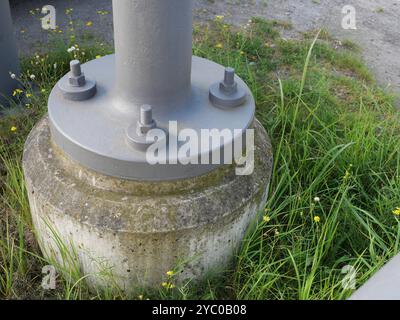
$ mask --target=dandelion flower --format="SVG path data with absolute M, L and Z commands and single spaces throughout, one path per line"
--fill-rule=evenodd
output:
M 12 126 L 10 130 L 12 132 L 16 132 L 17 131 L 17 127 L 13 126 Z
M 215 18 L 216 21 L 222 21 L 224 18 L 224 16 L 222 15 L 217 15 Z
M 399 216 L 400 216 L 400 207 L 397 207 L 393 212 L 394 215 Z
M 93 23 L 92 21 L 88 21 L 86 24 L 86 26 L 90 27 L 94 24 Z
M 267 223 L 271 221 L 271 218 L 268 216 L 264 216 L 263 219 L 263 221 Z
M 321 218 L 319 216 L 315 216 L 314 218 L 314 222 L 317 223 L 321 222 Z
M 218 43 L 218 45 L 217 43 L 215 47 L 218 49 L 222 49 L 224 47 L 222 43 Z
M 170 277 L 171 277 L 175 275 L 175 272 L 173 271 L 169 271 L 165 274 Z

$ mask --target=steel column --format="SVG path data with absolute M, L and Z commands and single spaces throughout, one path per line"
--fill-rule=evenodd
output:
M 152 0 L 113 0 L 116 58 L 116 74 L 118 94 L 128 100 L 140 104 L 158 104 L 173 100 L 185 98 L 190 94 L 192 55 L 192 14 L 193 0 L 170 0 L 166 1 Z
M 8 0 L 1 0 L 0 3 L 0 104 L 6 104 L 8 96 L 9 98 L 13 91 L 17 86 L 17 81 L 10 78 L 10 72 L 18 75 L 19 67 L 18 58 L 11 15 L 10 8 Z

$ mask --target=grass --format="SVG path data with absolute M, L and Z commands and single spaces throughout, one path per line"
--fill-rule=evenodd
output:
M 355 283 L 358 288 L 392 257 L 399 252 L 400 219 L 393 213 L 400 203 L 400 117 L 393 103 L 393 98 L 377 86 L 372 75 L 358 57 L 358 48 L 349 42 L 339 42 L 323 31 L 305 34 L 301 40 L 284 40 L 279 35 L 280 24 L 254 19 L 247 28 L 238 30 L 219 20 L 205 27 L 194 28 L 194 53 L 198 55 L 235 68 L 240 76 L 249 84 L 256 99 L 258 118 L 266 128 L 273 142 L 275 162 L 269 199 L 264 214 L 264 220 L 245 238 L 234 270 L 226 270 L 223 276 L 210 277 L 199 285 L 189 283 L 173 289 L 160 288 L 158 292 L 144 292 L 128 297 L 114 290 L 107 292 L 90 293 L 78 268 L 68 271 L 65 265 L 70 265 L 75 259 L 73 253 L 65 256 L 72 260 L 63 266 L 43 258 L 34 237 L 21 167 L 22 148 L 27 135 L 36 121 L 45 114 L 47 97 L 53 85 L 67 70 L 68 62 L 74 55 L 84 61 L 109 52 L 106 47 L 93 44 L 79 47 L 79 51 L 67 54 L 67 48 L 74 44 L 54 39 L 53 51 L 23 61 L 24 73 L 20 80 L 26 87 L 17 97 L 25 108 L 18 111 L 16 106 L 0 118 L 1 201 L 0 206 L 0 298 L 105 299 L 151 298 L 172 299 L 346 299 L 353 291 L 351 274 L 356 274 Z M 58 272 L 57 289 L 53 291 L 43 290 L 40 285 L 43 277 L 42 266 L 54 264 Z M 34 81 L 28 81 L 31 74 L 36 76 Z

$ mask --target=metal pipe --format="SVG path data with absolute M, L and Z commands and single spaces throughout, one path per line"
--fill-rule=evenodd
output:
M 8 0 L 1 0 L 0 3 L 0 104 L 6 104 L 8 97 L 11 97 L 13 90 L 17 87 L 18 83 L 10 77 L 10 72 L 18 75 L 19 69 L 18 57 L 15 40 L 10 8 Z
M 162 105 L 166 102 L 185 99 L 191 92 L 192 40 L 192 16 L 193 0 L 113 0 L 115 42 L 116 58 L 116 85 L 117 95 L 123 99 L 138 105 L 143 104 Z

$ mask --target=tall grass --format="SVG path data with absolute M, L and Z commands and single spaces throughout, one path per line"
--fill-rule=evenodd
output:
M 345 46 L 339 46 L 335 40 L 321 33 L 319 38 L 293 41 L 281 39 L 278 31 L 268 22 L 255 19 L 246 29 L 236 30 L 220 21 L 195 29 L 194 53 L 235 68 L 240 76 L 249 84 L 257 101 L 257 115 L 272 139 L 275 159 L 270 195 L 264 214 L 264 220 L 245 238 L 234 270 L 229 270 L 222 276 L 208 278 L 200 285 L 190 283 L 174 289 L 160 288 L 158 292 L 144 292 L 138 298 L 187 299 L 192 298 L 213 299 L 217 298 L 252 299 L 345 299 L 354 291 L 347 281 L 349 269 L 355 271 L 357 288 L 363 283 L 399 250 L 400 230 L 399 218 L 393 212 L 400 204 L 400 117 L 393 105 L 393 99 L 376 85 L 371 75 L 347 42 Z M 27 113 L 4 117 L 0 120 L 2 176 L 1 186 L 0 281 L 0 296 L 7 298 L 22 298 L 27 291 L 29 296 L 77 299 L 90 298 L 97 299 L 128 298 L 120 292 L 92 293 L 87 289 L 78 269 L 73 275 L 63 272 L 63 266 L 58 266 L 60 276 L 56 292 L 44 292 L 40 289 L 41 267 L 51 262 L 44 260 L 32 236 L 28 205 L 20 162 L 23 142 L 33 123 L 45 112 L 46 94 L 64 71 L 70 57 L 65 47 L 50 54 L 38 66 L 29 59 L 24 68 L 26 72 L 40 74 L 43 67 L 47 69 L 45 78 L 38 77 L 33 87 L 49 89 L 33 96 Z M 86 59 L 92 58 L 98 53 L 92 47 Z M 54 63 L 65 67 L 62 71 L 51 69 Z M 18 125 L 18 133 L 8 131 L 12 125 Z

